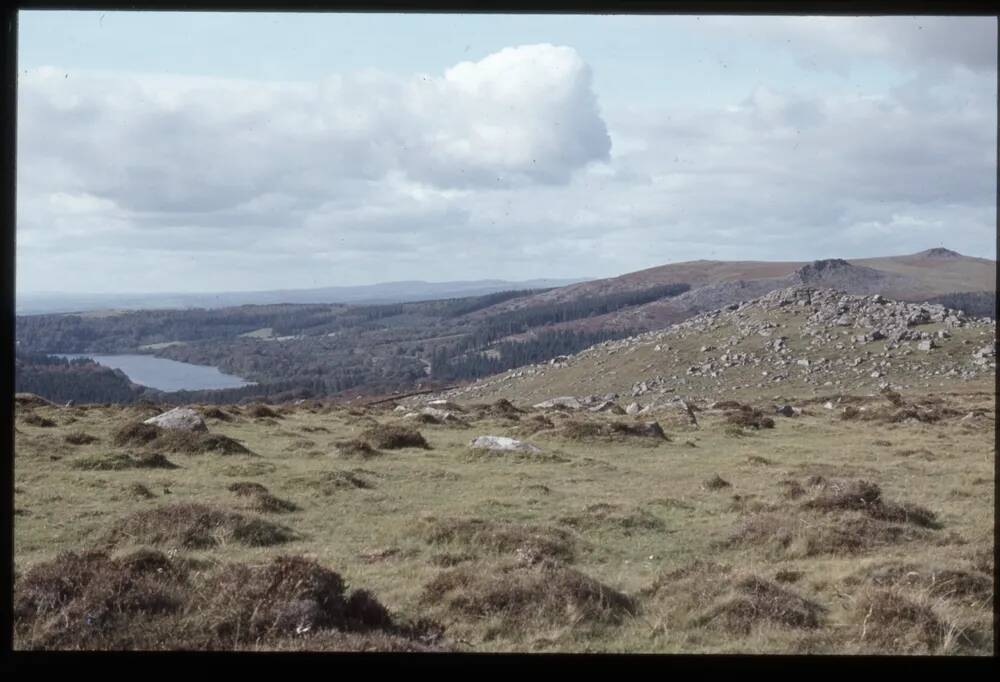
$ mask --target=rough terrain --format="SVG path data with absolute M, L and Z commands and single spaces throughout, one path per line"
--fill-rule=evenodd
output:
M 208 430 L 180 430 L 144 423 L 171 405 L 61 407 L 28 395 L 17 396 L 15 425 L 15 647 L 24 648 L 539 651 L 992 654 L 995 324 L 941 309 L 795 286 L 655 332 L 479 382 L 463 390 L 370 406 L 313 401 L 247 406 L 194 406 Z

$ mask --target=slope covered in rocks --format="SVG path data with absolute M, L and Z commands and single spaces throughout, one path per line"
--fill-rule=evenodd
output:
M 504 397 L 520 405 L 566 395 L 582 397 L 611 395 L 645 404 L 679 398 L 706 398 L 802 396 L 874 391 L 889 386 L 902 391 L 949 388 L 992 382 L 995 371 L 995 321 L 973 318 L 941 306 L 893 301 L 879 295 L 863 296 L 801 285 L 775 290 L 752 300 L 703 313 L 668 328 L 594 346 L 575 355 L 513 370 L 434 397 L 486 400 Z

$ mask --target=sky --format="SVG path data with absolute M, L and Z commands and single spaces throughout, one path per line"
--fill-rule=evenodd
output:
M 673 262 L 693 260 L 804 260 L 898 255 L 943 246 L 971 256 L 996 257 L 997 21 L 995 17 L 826 17 L 217 13 L 20 11 L 18 37 L 17 292 L 65 291 L 95 293 L 244 291 L 358 285 L 392 281 L 607 277 Z

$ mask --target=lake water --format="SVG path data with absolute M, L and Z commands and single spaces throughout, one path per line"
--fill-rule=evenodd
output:
M 103 355 L 99 354 L 55 354 L 61 357 L 70 359 L 84 357 L 90 358 L 102 365 L 123 371 L 133 383 L 165 391 L 190 390 L 205 390 L 243 387 L 252 384 L 236 376 L 224 374 L 216 367 L 197 365 L 146 355 L 130 354 Z

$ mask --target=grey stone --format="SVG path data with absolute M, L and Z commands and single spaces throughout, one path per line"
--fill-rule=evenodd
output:
M 155 425 L 165 429 L 169 429 L 196 432 L 203 432 L 208 430 L 204 421 L 200 415 L 194 410 L 190 408 L 179 407 L 146 420 L 142 423 Z

